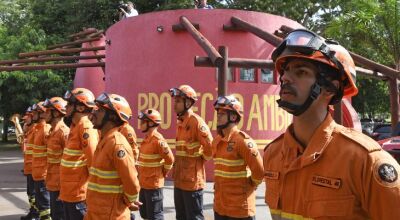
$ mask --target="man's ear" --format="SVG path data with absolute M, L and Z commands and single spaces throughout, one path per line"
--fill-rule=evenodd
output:
M 230 116 L 230 121 L 236 121 L 238 117 L 237 114 L 231 114 L 233 113 L 229 114 Z
M 76 105 L 76 110 L 79 112 L 84 112 L 86 108 L 84 105 Z
M 194 104 L 192 100 L 188 99 L 187 98 L 185 104 L 186 106 L 184 107 L 189 108 Z

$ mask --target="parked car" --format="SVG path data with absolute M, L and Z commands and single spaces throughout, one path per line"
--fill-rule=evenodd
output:
M 362 132 L 367 135 L 370 136 L 372 135 L 370 134 L 372 134 L 375 123 L 373 119 L 367 118 L 363 118 L 359 121 L 361 122 Z
M 397 137 L 393 137 L 386 139 L 384 139 L 377 142 L 382 146 L 382 148 L 385 150 L 389 153 L 400 163 L 400 136 L 395 136 Z
M 392 137 L 392 131 L 391 124 L 380 124 L 376 126 L 375 127 L 373 131 L 370 136 L 375 140 L 380 140 Z

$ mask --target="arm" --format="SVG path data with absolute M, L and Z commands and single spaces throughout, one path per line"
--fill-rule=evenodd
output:
M 121 179 L 124 195 L 124 201 L 126 205 L 135 210 L 139 204 L 137 203 L 138 201 L 139 189 L 140 191 L 139 181 L 137 177 L 138 175 L 137 171 L 134 165 L 134 161 L 132 151 L 129 146 L 125 146 L 124 144 L 117 144 L 114 149 L 113 156 L 113 161 L 115 165 L 116 170 Z
M 98 136 L 98 132 L 96 129 L 86 126 L 83 130 L 80 136 L 81 137 L 82 149 L 84 154 L 87 161 L 87 167 L 89 168 L 91 165 L 94 153 L 97 146 L 99 140 Z
M 362 194 L 362 208 L 368 212 L 371 219 L 380 219 L 384 220 L 395 219 L 400 219 L 400 213 L 398 210 L 400 202 L 400 181 L 399 177 L 400 171 L 400 166 L 393 158 L 393 157 L 386 152 L 382 150 L 370 153 L 371 156 L 364 167 L 364 176 L 360 180 L 363 187 Z
M 174 157 L 170 148 L 166 142 L 164 141 L 166 140 L 159 140 L 158 143 L 158 150 L 159 154 L 164 160 L 163 173 L 164 177 L 166 177 L 171 169 L 173 165 L 174 161 Z
M 197 134 L 197 138 L 202 146 L 203 148 L 203 156 L 202 154 L 203 159 L 207 161 L 211 159 L 212 159 L 212 144 L 213 138 L 209 128 L 203 121 L 199 121 L 198 124 Z
M 251 138 L 245 138 L 242 143 L 240 143 L 238 147 L 239 155 L 243 158 L 245 162 L 249 167 L 251 171 L 251 180 L 254 186 L 255 186 L 259 185 L 262 181 L 264 176 L 264 172 L 262 159 L 258 150 L 257 145 Z

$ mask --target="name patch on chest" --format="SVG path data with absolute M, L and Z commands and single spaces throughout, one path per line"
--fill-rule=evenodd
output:
M 266 177 L 264 178 L 278 180 L 279 178 L 279 172 L 271 171 L 265 171 L 264 176 Z
M 316 185 L 331 188 L 338 189 L 340 188 L 342 183 L 341 184 L 341 179 L 336 178 L 332 178 L 320 176 L 315 175 L 315 176 L 312 177 L 312 184 Z

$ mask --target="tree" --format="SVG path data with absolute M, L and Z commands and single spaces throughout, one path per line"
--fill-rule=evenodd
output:
M 60 96 L 70 84 L 70 76 L 60 75 L 53 71 L 47 70 L 48 71 L 14 72 L 0 72 L 0 115 L 4 117 L 3 129 L 4 131 L 2 140 L 7 142 L 7 130 L 9 122 L 8 119 L 13 113 L 23 113 L 27 107 L 47 97 Z M 18 55 L 18 53 L 22 52 L 45 49 L 47 40 L 46 35 L 43 30 L 34 28 L 30 21 L 30 13 L 27 9 L 27 5 L 25 0 L 10 0 L 0 2 L 0 9 L 2 13 L 0 17 L 0 60 L 15 59 Z
M 221 0 L 217 2 L 226 2 L 225 7 L 244 10 L 259 11 L 278 15 L 289 18 L 296 21 L 305 27 L 318 33 L 322 33 L 329 22 L 335 17 L 341 14 L 342 10 L 341 5 L 348 1 L 340 0 L 327 0 L 323 1 L 317 0 L 288 0 L 284 1 L 268 0 Z
M 354 52 L 370 59 L 386 65 L 400 69 L 400 47 L 399 8 L 399 2 L 396 0 L 357 0 L 349 1 L 343 8 L 343 15 L 337 17 L 330 23 L 326 31 L 326 36 L 334 38 L 347 48 Z M 357 85 L 360 89 L 359 95 L 354 98 L 354 105 L 356 110 L 363 114 L 377 114 L 388 113 L 390 108 L 389 103 L 387 84 L 381 81 L 357 77 Z

